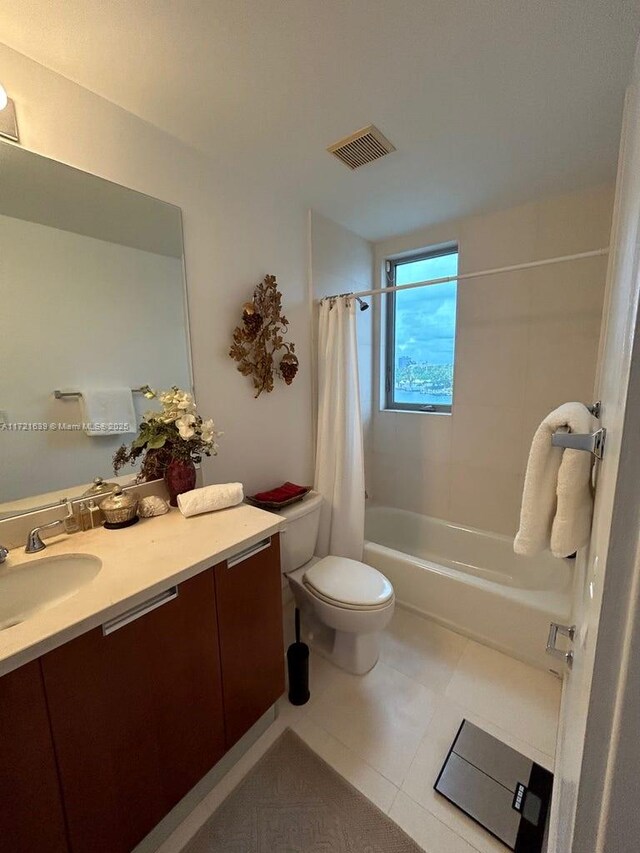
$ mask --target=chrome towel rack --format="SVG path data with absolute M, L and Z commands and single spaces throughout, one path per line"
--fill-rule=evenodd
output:
M 589 452 L 597 459 L 603 459 L 606 434 L 606 429 L 602 427 L 592 433 L 584 434 L 576 433 L 572 433 L 567 430 L 560 430 L 555 432 L 552 436 L 552 445 L 560 448 L 571 449 Z M 601 411 L 601 402 L 598 401 L 587 408 L 594 417 L 599 419 Z
M 82 392 L 78 391 L 62 391 L 58 389 L 53 391 L 55 399 L 62 399 L 79 398 L 82 396 Z M 148 386 L 143 386 L 131 389 L 133 394 L 142 394 L 146 392 Z

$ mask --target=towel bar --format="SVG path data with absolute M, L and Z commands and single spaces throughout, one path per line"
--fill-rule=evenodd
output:
M 552 445 L 558 447 L 584 451 L 592 453 L 596 458 L 601 459 L 603 458 L 606 430 L 605 428 L 601 428 L 590 434 L 578 434 L 565 431 L 557 431 L 552 436 Z
M 82 396 L 82 393 L 79 391 L 62 391 L 57 389 L 53 391 L 55 399 L 59 399 L 78 398 Z M 138 388 L 132 388 L 132 393 L 137 394 L 144 394 L 148 387 L 149 386 L 142 386 Z

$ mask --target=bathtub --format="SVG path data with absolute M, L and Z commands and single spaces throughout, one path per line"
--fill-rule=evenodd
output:
M 451 629 L 540 668 L 553 668 L 553 661 L 544 653 L 550 622 L 568 623 L 570 615 L 573 561 L 556 559 L 547 553 L 535 558 L 520 557 L 513 552 L 513 540 L 509 537 L 483 531 L 393 508 L 371 506 L 366 514 L 364 561 L 382 572 L 392 581 L 398 603 Z

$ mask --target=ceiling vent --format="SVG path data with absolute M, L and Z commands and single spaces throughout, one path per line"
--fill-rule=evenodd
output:
M 375 126 L 371 125 L 358 131 L 330 146 L 327 150 L 333 154 L 347 166 L 353 170 L 372 162 L 396 150 L 392 144 Z

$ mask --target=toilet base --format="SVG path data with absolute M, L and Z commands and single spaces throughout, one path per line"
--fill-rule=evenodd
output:
M 357 634 L 335 630 L 321 623 L 312 609 L 304 609 L 303 614 L 303 619 L 306 624 L 304 635 L 312 650 L 343 670 L 356 675 L 363 675 L 370 671 L 376 664 L 379 658 L 380 645 L 379 640 L 379 632 L 371 634 Z
M 320 619 L 304 587 L 290 577 L 290 586 L 293 592 L 296 605 L 301 611 L 303 636 L 313 650 L 338 667 L 355 675 L 363 675 L 371 670 L 376 664 L 379 658 L 380 644 L 380 630 L 370 633 L 356 633 L 339 630 L 331 627 Z
M 339 631 L 334 631 L 334 641 L 331 659 L 338 667 L 357 675 L 363 675 L 370 671 L 378 661 L 380 648 L 380 633 L 358 634 Z

